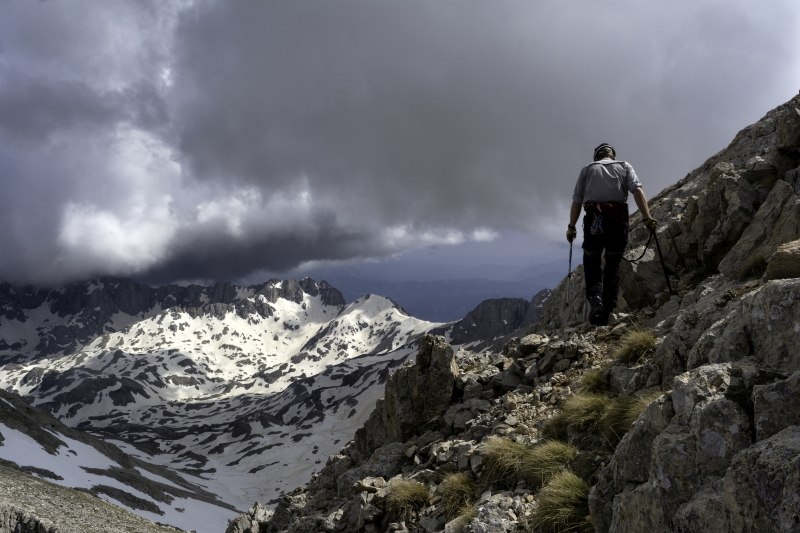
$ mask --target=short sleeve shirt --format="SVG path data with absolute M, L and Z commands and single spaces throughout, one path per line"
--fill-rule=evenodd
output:
M 627 202 L 628 193 L 638 188 L 641 184 L 632 166 L 624 161 L 618 161 L 607 158 L 590 164 L 582 168 L 573 193 L 573 201 L 582 204 L 589 202 Z

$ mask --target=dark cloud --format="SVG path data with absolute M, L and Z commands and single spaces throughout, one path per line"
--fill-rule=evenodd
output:
M 575 176 L 600 141 L 614 143 L 620 157 L 633 163 L 651 196 L 726 145 L 736 132 L 794 94 L 800 80 L 796 29 L 800 7 L 790 0 L 770 2 L 755 10 L 748 1 L 624 1 L 597 4 L 570 1 L 520 2 L 343 1 L 134 3 L 70 4 L 59 2 L 0 4 L 0 168 L 4 233 L 0 277 L 17 280 L 54 281 L 100 274 L 136 275 L 149 280 L 241 277 L 258 270 L 284 270 L 306 261 L 382 256 L 421 246 L 487 239 L 502 231 L 526 231 L 542 242 L 560 236 Z

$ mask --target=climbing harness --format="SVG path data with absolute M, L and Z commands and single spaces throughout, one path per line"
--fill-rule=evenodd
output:
M 603 234 L 602 215 L 596 214 L 595 213 L 593 222 L 589 232 L 593 235 Z

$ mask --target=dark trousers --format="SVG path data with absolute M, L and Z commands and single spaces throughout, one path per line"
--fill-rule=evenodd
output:
M 583 219 L 584 237 L 583 247 L 584 251 L 583 261 L 586 285 L 586 296 L 592 306 L 600 300 L 606 312 L 610 313 L 612 309 L 616 307 L 620 281 L 620 265 L 628 240 L 628 223 L 620 222 L 602 216 L 602 233 L 592 234 L 591 229 L 595 219 L 595 214 L 586 214 Z M 601 261 L 603 249 L 605 252 L 605 271 L 603 271 Z

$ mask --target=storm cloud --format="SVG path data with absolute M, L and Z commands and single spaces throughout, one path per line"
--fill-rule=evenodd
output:
M 137 2 L 0 2 L 0 179 L 3 185 L 0 278 L 18 282 L 53 283 L 105 274 L 128 275 L 157 282 L 191 279 L 236 279 L 260 270 L 282 271 L 310 261 L 381 257 L 422 246 L 486 240 L 506 231 L 524 231 L 543 242 L 561 237 L 575 177 L 600 141 L 614 144 L 620 158 L 632 162 L 651 197 L 726 145 L 737 131 L 795 94 L 800 85 L 800 5 L 791 0 L 754 4 L 743 1 L 627 1 L 445 2 L 441 1 Z

